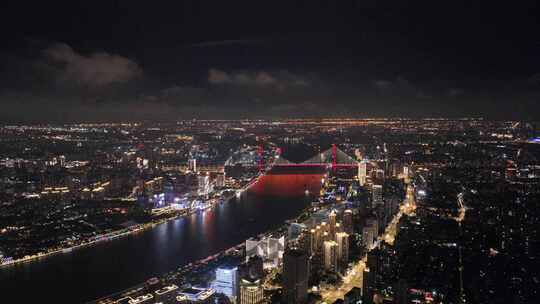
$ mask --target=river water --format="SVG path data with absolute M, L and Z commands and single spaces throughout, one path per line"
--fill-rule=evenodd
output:
M 248 195 L 240 199 L 235 198 L 210 210 L 168 222 L 138 234 L 88 247 L 26 264 L 0 269 L 0 293 L 4 299 L 17 299 L 17 303 L 83 303 L 127 288 L 191 262 L 214 254 L 239 243 L 250 237 L 280 226 L 286 220 L 297 216 L 310 202 L 309 197 L 291 198 L 274 198 Z

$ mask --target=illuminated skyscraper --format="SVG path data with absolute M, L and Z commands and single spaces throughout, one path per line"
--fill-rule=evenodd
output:
M 383 204 L 383 192 L 382 185 L 377 184 L 373 184 L 375 185 L 372 185 L 372 206 L 373 208 L 380 204 Z
M 332 241 L 325 241 L 323 246 L 324 250 L 323 249 L 324 254 L 323 259 L 324 257 L 324 266 L 325 270 L 335 271 L 337 270 L 338 260 L 338 245 L 336 242 Z
M 366 182 L 367 172 L 367 162 L 363 161 L 361 161 L 358 165 L 358 176 L 359 184 L 362 186 L 364 186 Z
M 338 254 L 338 260 L 342 263 L 346 263 L 348 262 L 349 254 L 349 236 L 346 232 L 341 232 L 336 234 L 336 241 L 338 245 L 337 256 Z
M 191 171 L 196 173 L 197 171 L 197 162 L 195 158 L 190 158 L 188 161 L 188 169 Z
M 211 190 L 209 176 L 205 174 L 206 175 L 199 175 L 198 178 L 198 195 L 205 196 L 207 196 Z
M 260 240 L 258 239 L 250 239 L 246 240 L 246 260 L 253 256 L 258 256 L 262 258 L 265 262 L 265 264 L 271 267 L 276 267 L 282 257 L 285 246 L 285 237 L 277 238 L 266 237 Z
M 368 250 L 373 246 L 374 235 L 375 233 L 373 227 L 369 225 L 367 225 L 363 227 L 362 232 L 362 243 L 364 247 Z
M 264 298 L 264 292 L 260 280 L 253 281 L 245 279 L 241 279 L 239 286 L 240 286 L 239 304 L 255 304 L 262 303 Z
M 219 293 L 221 293 L 227 296 L 233 301 L 235 301 L 237 296 L 238 290 L 238 272 L 237 267 L 220 267 L 216 269 L 216 279 L 213 284 L 213 288 Z
M 329 229 L 328 227 L 330 238 L 333 239 L 335 238 L 336 230 L 336 213 L 333 209 L 328 216 L 329 222 Z

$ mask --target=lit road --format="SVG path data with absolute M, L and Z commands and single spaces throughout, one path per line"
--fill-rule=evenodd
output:
M 394 244 L 396 233 L 397 235 L 397 225 L 400 219 L 403 214 L 408 215 L 412 214 L 416 209 L 416 204 L 414 198 L 414 187 L 408 184 L 407 188 L 406 197 L 404 203 L 400 207 L 400 211 L 394 217 L 391 221 L 386 228 L 385 233 L 380 239 L 384 238 L 384 241 L 392 246 Z
M 464 202 L 463 196 L 464 196 L 463 192 L 458 194 L 457 198 L 457 202 L 459 207 L 459 215 L 454 218 L 458 224 L 459 229 L 460 237 L 461 238 L 463 234 L 461 222 L 465 219 L 466 212 L 466 208 Z M 458 271 L 459 269 L 460 291 L 460 300 L 461 304 L 466 302 L 464 290 L 463 275 L 464 266 L 463 265 L 463 256 L 462 252 L 461 241 L 458 247 L 459 260 L 459 264 Z
M 326 288 L 321 290 L 322 303 L 332 303 L 338 299 L 343 299 L 345 294 L 354 287 L 362 287 L 363 281 L 363 272 L 366 266 L 366 257 L 364 256 L 361 261 L 355 263 L 343 278 L 343 283 L 339 286 Z M 384 234 L 380 236 L 375 247 L 383 240 L 389 244 L 393 245 L 397 231 L 397 225 L 402 215 L 409 215 L 415 211 L 416 205 L 414 198 L 414 187 L 408 184 L 405 200 L 400 209 L 386 228 Z
M 465 217 L 466 212 L 466 208 L 464 204 L 463 195 L 463 193 L 459 193 L 457 197 L 457 201 L 459 208 L 459 215 L 456 217 L 454 217 L 454 221 L 455 219 L 458 223 L 463 221 Z
M 365 257 L 360 261 L 355 263 L 351 269 L 347 273 L 343 278 L 343 282 L 340 286 L 336 287 L 331 287 L 321 290 L 321 295 L 324 303 L 332 303 L 339 298 L 343 299 L 345 294 L 349 291 L 354 287 L 362 287 L 363 277 L 363 272 L 365 268 Z

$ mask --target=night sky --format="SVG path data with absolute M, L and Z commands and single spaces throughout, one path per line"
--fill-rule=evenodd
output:
M 396 1 L 323 1 L 250 1 L 176 1 L 164 4 L 147 1 L 114 1 L 62 1 L 19 1 L 14 5 L 0 4 L 0 24 L 3 42 L 0 51 L 0 122 L 55 122 L 145 120 L 260 118 L 344 116 L 369 117 L 444 117 L 479 116 L 498 119 L 540 119 L 540 30 L 536 1 L 473 1 L 462 1 Z

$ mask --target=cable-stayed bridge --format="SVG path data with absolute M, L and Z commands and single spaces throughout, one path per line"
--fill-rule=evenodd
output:
M 303 162 L 299 163 L 295 163 L 288 160 L 282 157 L 277 157 L 271 165 L 270 168 L 277 167 L 284 167 L 291 166 L 306 167 L 311 166 L 320 167 L 324 167 L 333 169 L 341 167 L 358 167 L 359 162 L 344 152 L 335 145 L 332 145 L 332 147 L 322 152 Z

